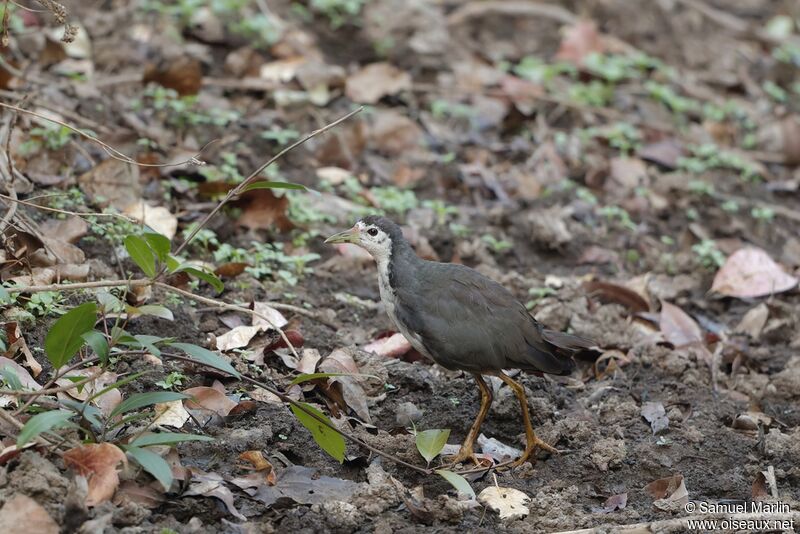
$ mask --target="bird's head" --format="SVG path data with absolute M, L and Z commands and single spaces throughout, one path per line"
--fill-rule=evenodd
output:
M 367 216 L 357 221 L 351 229 L 335 234 L 326 239 L 324 243 L 350 243 L 358 245 L 366 250 L 377 260 L 388 259 L 392 252 L 393 243 L 396 245 L 405 241 L 400 227 L 392 221 L 386 218 L 377 216 Z

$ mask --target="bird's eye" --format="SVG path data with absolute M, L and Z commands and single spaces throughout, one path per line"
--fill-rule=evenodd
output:
M 379 231 L 375 228 L 371 228 L 366 232 L 371 236 L 377 236 L 378 232 Z

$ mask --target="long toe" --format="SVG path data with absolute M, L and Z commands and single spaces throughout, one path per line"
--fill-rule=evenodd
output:
M 561 454 L 561 451 L 543 441 L 537 437 L 534 437 L 532 441 L 528 442 L 525 450 L 520 457 L 508 466 L 512 468 L 517 467 L 530 460 L 534 464 L 536 459 L 534 455 L 537 448 L 542 449 L 554 454 Z
M 464 447 L 462 446 L 457 454 L 450 456 L 442 457 L 445 463 L 443 467 L 453 467 L 459 464 L 463 464 L 467 462 L 470 462 L 477 466 L 484 464 L 475 454 L 471 448 Z

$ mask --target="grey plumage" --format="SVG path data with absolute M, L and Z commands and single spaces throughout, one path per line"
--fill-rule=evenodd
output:
M 547 330 L 531 316 L 523 305 L 503 286 L 466 266 L 428 261 L 418 257 L 403 236 L 399 227 L 386 218 L 371 216 L 363 219 L 363 223 L 375 225 L 389 235 L 392 245 L 388 271 L 390 289 L 393 293 L 394 308 L 391 313 L 401 329 L 414 333 L 428 355 L 443 367 L 479 373 L 513 368 L 561 375 L 570 373 L 575 367 L 570 353 L 593 346 L 590 341 L 573 335 Z

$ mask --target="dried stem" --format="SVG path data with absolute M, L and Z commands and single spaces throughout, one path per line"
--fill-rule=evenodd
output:
M 197 224 L 190 234 L 178 248 L 175 252 L 176 255 L 180 254 L 196 235 L 223 206 L 234 197 L 244 191 L 247 186 L 253 183 L 261 172 L 286 154 L 314 137 L 327 131 L 352 117 L 364 109 L 360 107 L 340 118 L 310 133 L 282 150 L 259 167 L 254 171 L 240 184 L 236 187 L 230 190 L 220 203 Z

